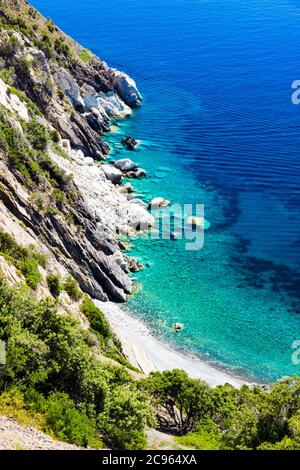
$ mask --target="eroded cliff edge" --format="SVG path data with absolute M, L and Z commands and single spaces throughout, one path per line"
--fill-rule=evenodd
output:
M 126 227 L 135 228 L 150 221 L 147 211 L 128 200 L 126 192 L 112 184 L 103 168 L 90 163 L 104 161 L 110 149 L 101 136 L 110 131 L 110 119 L 127 117 L 133 108 L 141 103 L 141 96 L 134 81 L 125 74 L 111 68 L 62 32 L 51 21 L 44 18 L 24 0 L 9 0 L 0 2 L 0 193 L 0 227 L 12 234 L 20 243 L 28 237 L 52 258 L 54 267 L 60 266 L 75 278 L 84 292 L 101 300 L 125 301 L 134 287 L 129 277 L 130 263 L 122 251 L 122 244 L 118 239 L 118 234 Z

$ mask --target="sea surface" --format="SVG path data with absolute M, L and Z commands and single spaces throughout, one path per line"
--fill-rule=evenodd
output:
M 131 157 L 148 172 L 149 178 L 133 184 L 146 203 L 156 196 L 164 197 L 175 204 L 205 204 L 205 217 L 212 224 L 205 234 L 204 248 L 198 251 L 186 251 L 183 240 L 135 240 L 130 253 L 149 266 L 135 276 L 143 287 L 129 302 L 130 309 L 150 327 L 155 334 L 182 349 L 260 380 L 270 381 L 292 373 L 300 373 L 300 366 L 292 362 L 292 343 L 300 337 L 300 106 L 293 105 L 291 99 L 291 83 L 300 78 L 300 0 L 63 0 L 32 0 L 33 4 L 69 34 L 110 64 L 130 74 L 137 82 L 144 99 L 143 106 L 135 112 L 132 118 L 120 123 L 118 132 L 107 137 L 113 149 L 112 158 Z M 142 142 L 135 154 L 118 148 L 119 139 L 128 133 Z M 184 322 L 184 329 L 176 335 L 172 331 L 173 322 Z

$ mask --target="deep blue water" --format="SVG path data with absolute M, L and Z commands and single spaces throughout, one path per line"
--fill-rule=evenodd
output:
M 181 241 L 136 241 L 131 252 L 152 266 L 137 275 L 144 288 L 129 302 L 132 310 L 150 325 L 157 334 L 184 348 L 263 380 L 272 380 L 291 373 L 300 373 L 300 366 L 293 365 L 291 359 L 293 341 L 300 338 L 300 161 L 300 107 L 291 103 L 291 82 L 300 78 L 300 0 L 111 0 L 32 0 L 33 4 L 69 34 L 110 64 L 127 72 L 135 78 L 144 97 L 144 102 L 133 118 L 121 124 L 120 133 L 128 133 L 144 142 L 134 156 L 136 161 L 148 171 L 149 179 L 136 183 L 136 189 L 142 193 L 145 200 L 161 195 L 175 203 L 205 203 L 205 216 L 212 224 L 206 235 L 204 248 L 198 252 L 186 252 Z M 186 326 L 178 336 L 172 335 L 171 326 L 174 321 L 182 321 Z M 113 147 L 120 138 L 120 134 L 107 137 Z M 126 152 L 115 149 L 113 156 L 124 156 Z

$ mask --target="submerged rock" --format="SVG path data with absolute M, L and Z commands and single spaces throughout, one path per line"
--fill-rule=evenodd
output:
M 144 265 L 138 260 L 135 258 L 131 257 L 127 257 L 128 270 L 131 272 L 136 272 L 140 271 L 144 269 Z
M 134 189 L 131 184 L 131 183 L 128 182 L 129 183 L 127 183 L 123 186 L 125 190 L 126 188 L 127 193 L 133 193 Z
M 184 328 L 184 324 L 182 323 L 175 323 L 173 326 L 173 330 L 176 332 L 180 331 Z
M 202 217 L 191 216 L 187 218 L 187 225 L 191 227 L 193 229 L 202 228 L 203 230 L 207 230 L 210 226 L 211 225 L 209 221 Z

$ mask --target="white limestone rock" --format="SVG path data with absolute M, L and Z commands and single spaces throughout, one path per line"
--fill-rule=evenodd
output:
M 123 172 L 133 171 L 134 170 L 138 168 L 138 166 L 136 163 L 129 159 L 119 159 L 121 160 L 117 160 L 114 165 L 115 167 Z
M 113 86 L 121 98 L 128 106 L 132 107 L 136 107 L 140 105 L 142 101 L 142 97 L 140 93 L 134 80 L 123 72 L 119 71 L 115 69 L 108 69 L 109 73 L 111 77 Z
M 84 158 L 82 162 L 83 165 L 86 166 L 90 166 L 94 164 L 94 162 L 93 158 L 89 157 L 84 157 Z
M 145 209 L 149 208 L 148 207 L 148 206 L 145 202 L 138 198 L 135 198 L 130 200 L 131 204 L 137 204 L 141 207 Z
M 169 204 L 171 202 L 161 197 L 157 197 L 153 199 L 149 205 L 149 209 L 154 210 L 165 207 L 167 207 Z
M 108 118 L 117 117 L 121 118 L 129 116 L 132 112 L 130 108 L 123 102 L 117 94 L 112 91 L 107 93 L 101 92 L 98 93 L 93 87 L 85 83 L 81 88 L 81 92 L 84 102 L 86 109 L 91 110 L 98 110 L 98 111 L 102 117 L 108 119 Z
M 123 175 L 121 171 L 119 170 L 118 169 L 106 164 L 104 164 L 100 166 L 106 178 L 114 184 L 118 184 L 121 182 L 122 178 Z
M 129 214 L 130 218 L 130 226 L 136 230 L 144 230 L 154 226 L 155 222 L 155 218 L 144 208 L 137 204 L 131 204 L 132 207 Z
M 9 88 L 4 81 L 0 78 L 0 104 L 13 113 L 18 115 L 19 117 L 27 122 L 29 121 L 29 116 L 27 106 L 22 102 L 18 96 L 14 94 L 9 92 Z
M 68 71 L 63 68 L 60 68 L 57 73 L 57 82 L 61 89 L 68 97 L 72 103 L 76 107 L 81 107 L 84 109 L 85 104 L 80 92 L 80 88 L 72 76 Z

